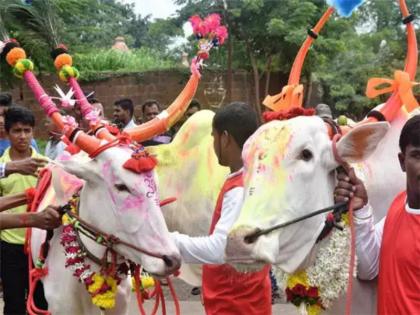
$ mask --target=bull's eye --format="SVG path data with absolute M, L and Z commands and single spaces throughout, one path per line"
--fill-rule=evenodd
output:
M 305 149 L 301 151 L 300 158 L 305 161 L 309 161 L 313 158 L 313 154 L 309 149 Z
M 123 192 L 127 192 L 129 193 L 130 191 L 128 187 L 124 184 L 115 184 L 115 187 L 118 191 Z

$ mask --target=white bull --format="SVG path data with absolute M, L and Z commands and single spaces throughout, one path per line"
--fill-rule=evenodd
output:
M 327 128 L 320 118 L 314 117 L 299 117 L 284 121 L 273 121 L 262 126 L 247 142 L 243 150 L 245 193 L 245 199 L 241 214 L 230 234 L 226 251 L 228 262 L 253 264 L 260 261 L 271 263 L 285 272 L 293 273 L 311 264 L 318 247 L 315 242 L 324 224 L 325 215 L 320 215 L 259 237 L 253 244 L 244 243 L 244 237 L 254 230 L 267 228 L 333 204 L 333 192 L 335 184 L 335 168 L 339 165 L 333 156 L 332 143 L 328 135 Z M 387 123 L 366 124 L 355 128 L 338 142 L 337 147 L 342 158 L 349 162 L 365 162 L 353 165 L 366 182 L 370 202 L 374 210 L 376 220 L 380 220 L 385 214 L 392 200 L 397 193 L 404 189 L 405 181 L 397 159 L 399 133 L 407 118 L 406 112 L 402 109 L 389 128 Z M 374 284 L 356 281 L 353 292 L 353 314 L 375 314 L 376 301 Z M 331 314 L 342 314 L 345 306 L 344 300 L 338 300 L 330 310 Z
M 166 264 L 162 259 L 149 256 L 122 245 L 116 245 L 115 250 L 126 258 L 140 264 L 150 272 L 157 275 L 167 275 L 177 270 L 180 264 L 180 257 L 179 252 L 174 243 L 170 238 L 159 204 L 159 196 L 156 188 L 154 171 L 138 174 L 125 169 L 123 165 L 131 156 L 132 150 L 127 147 L 112 147 L 99 154 L 95 159 L 80 160 L 80 155 L 61 162 L 65 171 L 85 180 L 80 195 L 79 213 L 81 218 L 108 234 L 112 234 L 124 241 L 155 254 L 166 256 Z M 85 287 L 72 275 L 72 271 L 65 268 L 65 260 L 64 251 L 60 242 L 60 236 L 63 228 L 55 229 L 46 263 L 48 274 L 43 280 L 46 298 L 49 304 L 49 310 L 53 315 L 84 314 L 88 315 L 101 314 L 101 310 L 92 304 L 90 296 Z M 60 167 L 52 167 L 53 173 L 53 183 L 39 208 L 41 209 L 48 204 L 63 205 L 68 201 L 74 191 L 73 187 L 77 186 L 80 180 L 67 174 Z M 115 308 L 104 313 L 108 314 L 127 314 L 127 309 L 129 286 L 124 280 L 118 290 Z M 45 235 L 44 231 L 33 229 L 33 234 L 31 246 L 34 261 L 36 260 L 39 249 Z M 103 256 L 105 248 L 82 236 L 82 240 L 90 252 L 99 257 Z M 93 271 L 98 272 L 101 267 L 89 261 Z

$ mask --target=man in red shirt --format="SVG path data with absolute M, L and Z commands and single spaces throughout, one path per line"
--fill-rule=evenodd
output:
M 339 181 L 335 193 L 337 202 L 347 201 L 353 196 L 355 213 L 356 241 L 356 247 L 358 258 L 358 276 L 362 279 L 369 280 L 378 276 L 378 314 L 384 315 L 407 314 L 420 314 L 420 308 L 420 203 L 420 116 L 415 116 L 407 121 L 401 132 L 399 144 L 401 150 L 399 157 L 401 168 L 406 174 L 406 191 L 400 193 L 394 200 L 385 218 L 374 226 L 371 209 L 367 204 L 367 195 L 364 185 L 355 175 L 353 171 L 347 176 L 341 173 L 338 177 Z
M 214 149 L 220 165 L 230 167 L 231 173 L 226 180 L 218 198 L 210 227 L 209 236 L 196 237 L 180 234 L 176 232 L 172 234 L 183 258 L 185 263 L 204 263 L 202 281 L 204 306 L 207 315 L 236 315 L 240 314 L 255 315 L 271 315 L 271 285 L 269 275 L 269 266 L 265 266 L 260 272 L 239 273 L 231 266 L 224 263 L 224 255 L 226 244 L 227 234 L 239 215 L 243 200 L 243 190 L 242 169 L 243 165 L 241 154 L 244 143 L 258 128 L 257 115 L 250 105 L 244 103 L 234 102 L 220 109 L 214 117 L 212 134 L 214 139 Z

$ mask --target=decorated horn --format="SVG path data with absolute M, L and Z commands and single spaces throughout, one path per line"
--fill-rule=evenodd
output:
M 152 120 L 126 131 L 133 140 L 140 142 L 153 138 L 155 136 L 165 132 L 171 128 L 184 114 L 196 92 L 200 78 L 200 76 L 197 69 L 197 73 L 193 73 L 190 78 L 185 87 L 171 105 L 167 109 L 163 111 Z
M 198 49 L 197 56 L 192 60 L 191 67 L 192 75 L 182 91 L 172 104 L 165 110 L 152 120 L 146 123 L 140 125 L 127 131 L 133 140 L 140 142 L 147 140 L 170 129 L 184 114 L 196 92 L 201 75 L 200 76 L 199 69 L 204 60 L 208 59 L 210 50 L 214 47 L 222 45 L 228 36 L 227 28 L 221 25 L 221 17 L 217 14 L 211 14 L 202 20 L 198 15 L 192 16 L 189 20 L 193 29 L 193 33 L 198 40 Z
M 267 95 L 263 102 L 264 105 L 274 111 L 285 110 L 297 107 L 302 107 L 304 93 L 303 92 L 303 86 L 300 82 L 302 67 L 308 52 L 314 40 L 317 39 L 318 35 L 334 11 L 334 7 L 329 7 L 320 19 L 313 29 L 308 29 L 308 35 L 301 47 L 294 61 L 289 77 L 288 84 L 284 86 L 281 92 L 274 96 Z
M 394 92 L 379 111 L 373 111 L 368 114 L 368 118 L 361 122 L 362 123 L 379 121 L 384 120 L 391 122 L 396 116 L 402 105 L 405 105 L 407 110 L 410 111 L 417 107 L 418 105 L 413 95 L 412 87 L 418 83 L 413 82 L 417 71 L 418 55 L 418 51 L 416 35 L 414 27 L 412 23 L 415 17 L 409 11 L 405 0 L 399 0 L 399 3 L 403 18 L 402 23 L 406 25 L 407 33 L 407 53 L 404 71 L 396 71 L 394 75 L 394 80 L 377 78 L 369 80 L 366 92 L 367 96 L 372 98 L 387 92 Z M 390 84 L 390 88 L 376 89 L 385 83 Z
M 69 116 L 65 117 L 62 116 L 50 96 L 46 93 L 33 73 L 34 64 L 31 60 L 27 59 L 25 50 L 18 45 L 17 41 L 11 40 L 5 43 L 2 53 L 2 57 L 4 57 L 9 65 L 13 68 L 13 72 L 16 76 L 24 79 L 29 87 L 32 91 L 36 99 L 48 117 L 50 117 L 59 130 L 64 133 L 66 137 L 84 151 L 90 154 L 97 150 L 101 144 L 101 140 L 89 136 L 77 128 L 77 124 Z
M 94 133 L 98 138 L 107 140 L 108 141 L 112 141 L 116 139 L 104 126 L 96 116 L 94 109 L 88 101 L 81 88 L 77 80 L 79 76 L 79 72 L 73 65 L 72 56 L 68 52 L 67 47 L 61 44 L 50 53 L 54 60 L 54 65 L 58 72 L 60 79 L 65 82 L 68 83 L 74 92 L 76 99 L 82 115 L 82 117 L 88 118 L 90 116 L 90 126 Z

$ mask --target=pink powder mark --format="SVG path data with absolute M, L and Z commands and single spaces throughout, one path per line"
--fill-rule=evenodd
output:
M 143 203 L 144 205 L 145 200 L 143 196 L 133 196 L 131 195 L 124 199 L 123 204 L 121 208 L 121 210 L 131 210 L 133 209 L 139 211 L 144 207 Z
M 57 161 L 69 161 L 71 159 L 72 155 L 67 151 L 63 151 L 62 153 L 57 156 Z
M 105 175 L 105 178 L 109 178 L 111 181 L 111 185 L 114 185 L 117 180 L 117 176 L 112 172 L 112 162 L 109 160 L 105 162 L 102 167 L 103 174 Z

